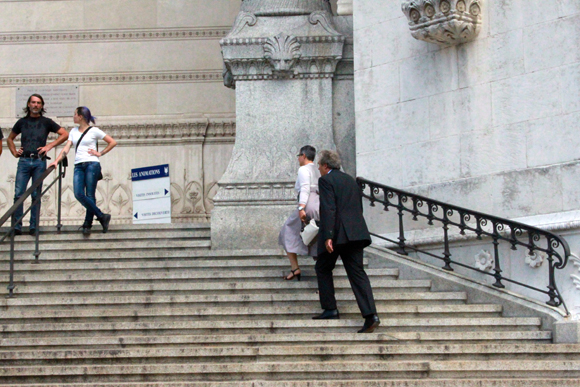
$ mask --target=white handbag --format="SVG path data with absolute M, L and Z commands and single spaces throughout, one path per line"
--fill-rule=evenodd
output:
M 315 220 L 311 219 L 310 221 L 304 228 L 300 233 L 300 235 L 304 244 L 310 247 L 316 243 L 318 238 L 317 239 L 318 235 L 319 228 L 316 224 Z

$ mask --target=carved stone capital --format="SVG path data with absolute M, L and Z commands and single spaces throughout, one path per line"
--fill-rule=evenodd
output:
M 225 65 L 223 73 L 225 86 L 235 88 L 235 81 L 265 80 L 287 78 L 330 78 L 334 76 L 338 62 L 342 60 L 346 38 L 336 30 L 331 12 L 326 9 L 327 1 L 321 1 L 319 6 L 311 7 L 313 2 L 295 2 L 302 5 L 302 11 L 282 20 L 258 13 L 256 9 L 267 10 L 263 2 L 255 1 L 242 6 L 242 10 L 238 16 L 230 33 L 220 41 Z M 285 1 L 280 3 L 294 6 L 292 2 Z M 277 9 L 270 6 L 272 12 Z
M 481 29 L 483 0 L 405 0 L 402 4 L 402 9 L 409 21 L 409 24 L 412 35 L 416 39 L 444 46 L 449 46 L 456 45 L 474 40 L 478 35 Z

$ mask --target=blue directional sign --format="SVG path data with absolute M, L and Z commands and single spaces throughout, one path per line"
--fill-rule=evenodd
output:
M 169 164 L 154 166 L 141 168 L 133 169 L 131 175 L 132 181 L 136 181 L 153 179 L 160 178 L 169 177 Z
M 171 186 L 169 174 L 169 165 L 162 165 L 132 169 L 131 174 L 133 184 L 133 224 L 146 223 L 171 223 Z

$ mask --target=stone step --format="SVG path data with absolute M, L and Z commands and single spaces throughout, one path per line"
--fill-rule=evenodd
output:
M 256 381 L 198 382 L 193 381 L 183 382 L 129 382 L 119 383 L 115 382 L 109 383 L 87 383 L 13 384 L 12 387 L 580 387 L 580 380 L 576 379 L 545 378 L 507 379 L 487 378 L 483 379 L 471 378 L 469 379 L 414 379 L 372 380 L 324 381 L 320 380 L 298 381 L 279 380 L 273 381 L 262 380 Z
M 249 293 L 206 295 L 191 295 L 151 296 L 147 295 L 137 296 L 121 296 L 105 297 L 101 296 L 89 297 L 26 298 L 0 299 L 0 307 L 11 308 L 21 308 L 31 309 L 36 307 L 50 309 L 56 307 L 62 307 L 79 308 L 100 306 L 109 307 L 113 305 L 121 306 L 128 305 L 142 305 L 149 307 L 159 304 L 170 304 L 174 306 L 182 304 L 195 305 L 235 305 L 239 303 L 254 303 L 258 304 L 267 303 L 294 302 L 319 302 L 319 296 L 311 291 L 310 293 L 276 294 L 257 294 Z M 467 300 L 466 292 L 413 292 L 405 293 L 401 292 L 385 293 L 381 292 L 374 295 L 376 301 L 392 304 L 404 304 L 411 303 L 417 305 L 421 305 L 425 303 L 429 305 L 463 303 Z M 335 298 L 339 301 L 355 301 L 354 294 L 338 293 Z
M 293 302 L 283 302 L 275 304 L 257 305 L 245 303 L 237 306 L 219 306 L 215 307 L 195 306 L 184 308 L 173 307 L 119 308 L 112 307 L 95 309 L 44 310 L 10 309 L 3 311 L 0 317 L 0 323 L 7 324 L 16 321 L 20 323 L 26 323 L 30 320 L 68 321 L 84 322 L 93 321 L 160 321 L 184 319 L 195 320 L 237 320 L 245 318 L 274 319 L 299 319 L 315 315 L 320 309 L 319 303 L 314 301 L 309 304 Z M 431 316 L 440 318 L 445 317 L 461 318 L 488 317 L 499 316 L 502 311 L 501 305 L 487 305 L 483 304 L 463 305 L 384 305 L 380 300 L 377 304 L 377 313 L 388 318 L 406 318 L 410 315 L 419 318 Z M 340 311 L 343 316 L 352 315 L 359 315 L 360 311 L 354 301 L 340 307 Z
M 35 324 L 5 324 L 1 326 L 3 337 L 7 338 L 11 335 L 26 337 L 30 334 L 34 335 L 43 334 L 47 336 L 61 335 L 80 336 L 98 336 L 122 333 L 133 335 L 151 334 L 156 335 L 181 334 L 190 335 L 203 335 L 219 333 L 224 335 L 239 334 L 254 334 L 298 332 L 302 333 L 322 332 L 326 333 L 341 332 L 352 332 L 358 330 L 362 325 L 362 318 L 355 319 L 325 320 L 300 319 L 294 320 L 273 320 L 269 319 L 253 320 L 186 321 L 113 322 L 61 323 L 46 322 Z M 519 331 L 538 330 L 541 325 L 541 319 L 533 317 L 511 317 L 503 318 L 499 317 L 479 318 L 427 318 L 423 317 L 409 318 L 388 318 L 383 315 L 380 328 L 376 331 L 382 333 L 418 331 L 427 332 L 452 332 L 483 331 Z
M 45 275 L 38 273 L 27 274 L 15 273 L 14 281 L 18 283 L 40 283 L 47 282 L 51 283 L 75 281 L 80 282 L 150 281 L 168 281 L 201 280 L 208 281 L 231 280 L 235 279 L 239 281 L 251 282 L 258 278 L 281 278 L 286 272 L 278 269 L 270 270 L 256 270 L 248 269 L 228 270 L 212 268 L 193 268 L 189 269 L 177 268 L 173 270 L 168 269 L 136 270 L 102 270 L 58 272 Z M 398 275 L 398 269 L 367 269 L 366 272 L 371 280 L 378 277 L 395 279 Z M 334 278 L 347 277 L 343 266 L 334 271 Z M 315 278 L 316 274 L 313 269 L 307 270 L 302 275 Z M 0 277 L 0 285 L 8 280 L 8 276 L 4 275 Z
M 17 337 L 13 338 L 0 338 L 0 347 L 3 351 L 30 348 L 42 348 L 47 347 L 52 349 L 81 347 L 82 349 L 93 348 L 101 349 L 130 348 L 149 348 L 157 346 L 166 348 L 170 347 L 221 346 L 229 347 L 236 346 L 248 346 L 252 347 L 288 345 L 321 345 L 331 344 L 392 343 L 408 345 L 414 345 L 418 343 L 428 343 L 449 345 L 455 343 L 486 343 L 499 341 L 505 345 L 514 344 L 529 343 L 537 342 L 550 343 L 552 338 L 552 331 L 484 331 L 426 332 L 416 331 L 380 333 L 381 327 L 377 332 L 369 334 L 345 333 L 334 332 L 330 334 L 322 332 L 314 333 L 308 333 L 298 332 L 290 334 L 210 335 L 180 335 L 114 336 L 54 337 L 36 336 L 32 338 Z
M 90 240 L 85 242 L 67 243 L 46 242 L 41 244 L 40 248 L 41 252 L 50 251 L 76 251 L 80 254 L 86 250 L 102 250 L 106 251 L 115 250 L 132 250 L 135 255 L 141 250 L 152 249 L 160 249 L 164 250 L 171 249 L 178 249 L 209 248 L 211 244 L 210 240 L 205 238 L 195 239 L 178 240 L 170 239 L 148 239 L 141 241 L 125 241 L 121 240 L 107 241 L 105 240 L 100 242 Z M 29 243 L 15 244 L 15 251 L 24 252 L 32 252 L 36 249 L 32 239 Z M 8 254 L 10 250 L 10 243 L 2 243 L 0 246 L 0 253 Z
M 538 378 L 553 377 L 576 378 L 580 377 L 580 360 L 502 360 L 485 361 L 456 360 L 450 361 L 369 361 L 275 362 L 213 363 L 155 364 L 123 365 L 84 365 L 4 367 L 0 371 L 0 380 L 10 384 L 24 379 L 32 382 L 41 381 L 46 383 L 67 381 L 78 382 L 108 382 L 121 380 L 134 381 L 178 381 L 185 378 L 189 381 L 224 381 L 256 379 L 271 380 L 287 380 L 291 378 L 298 380 L 325 379 L 323 380 L 395 379 L 404 376 L 418 378 L 480 378 L 484 377 L 519 378 Z
M 143 232 L 149 232 L 154 231 L 160 233 L 168 231 L 191 230 L 200 230 L 211 229 L 210 223 L 161 223 L 159 224 L 110 224 L 108 233 L 131 234 Z M 80 234 L 79 229 L 80 225 L 66 225 L 61 228 L 61 235 L 66 234 Z M 59 235 L 56 226 L 41 226 L 40 230 L 41 234 Z M 8 231 L 8 227 L 0 227 L 0 235 L 4 235 Z M 93 224 L 93 229 L 100 232 L 101 228 L 97 221 Z
M 263 357 L 271 357 L 273 362 L 277 358 L 308 356 L 308 357 L 327 356 L 341 357 L 353 355 L 358 356 L 368 356 L 389 355 L 393 357 L 417 357 L 422 359 L 440 355 L 455 356 L 471 356 L 475 357 L 500 356 L 512 357 L 524 355 L 550 355 L 572 360 L 580 360 L 580 352 L 577 345 L 571 344 L 529 344 L 523 343 L 516 346 L 505 344 L 411 344 L 407 345 L 379 344 L 372 342 L 365 342 L 351 345 L 326 344 L 322 345 L 305 345 L 301 344 L 291 345 L 249 346 L 206 346 L 175 348 L 141 348 L 129 349 L 91 350 L 79 349 L 70 351 L 54 350 L 28 351 L 0 351 L 0 362 L 35 360 L 55 360 L 66 361 L 79 360 L 83 361 L 91 359 L 98 360 L 116 359 L 120 362 L 126 359 L 142 359 L 146 361 L 153 359 L 165 358 L 169 360 L 176 358 L 201 358 L 238 357 L 253 361 Z
M 172 269 L 189 269 L 196 268 L 213 270 L 217 268 L 221 270 L 225 269 L 236 270 L 251 268 L 256 269 L 261 269 L 263 268 L 289 271 L 290 267 L 289 261 L 285 258 L 280 257 L 235 259 L 225 260 L 202 259 L 196 257 L 187 259 L 155 260 L 151 259 L 118 261 L 114 262 L 110 260 L 98 261 L 82 261 L 64 262 L 52 261 L 50 262 L 42 260 L 38 264 L 32 263 L 18 263 L 16 266 L 16 272 L 20 274 L 39 272 L 66 271 L 66 272 L 77 271 L 112 270 L 140 270 L 157 269 L 161 270 Z M 301 269 L 312 271 L 316 262 L 311 259 L 304 259 L 300 264 Z M 8 261 L 5 266 L 0 268 L 0 273 L 4 273 L 8 272 Z M 337 267 L 344 267 L 340 259 L 337 263 Z M 364 258 L 363 264 L 368 267 L 368 260 Z M 388 269 L 394 273 L 398 273 L 398 269 Z
M 576 345 L 529 344 L 523 343 L 516 346 L 504 344 L 463 344 L 437 345 L 429 344 L 391 345 L 367 343 L 348 345 L 287 345 L 252 347 L 246 346 L 210 346 L 171 348 L 145 348 L 96 350 L 92 349 L 23 351 L 0 351 L 0 360 L 4 366 L 54 365 L 57 361 L 60 366 L 75 364 L 95 365 L 100 364 L 110 364 L 112 359 L 116 364 L 139 364 L 209 362 L 215 363 L 236 362 L 263 362 L 344 361 L 346 356 L 349 361 L 377 361 L 381 360 L 396 361 L 405 360 L 409 361 L 438 360 L 444 356 L 446 360 L 465 360 L 465 356 L 472 360 L 535 360 L 566 360 L 575 361 L 580 360 L 580 353 Z
M 257 258 L 261 257 L 280 258 L 287 259 L 280 249 L 270 250 L 256 250 L 244 251 L 240 250 L 214 251 L 207 249 L 197 249 L 193 250 L 181 249 L 134 249 L 132 250 L 77 250 L 65 251 L 67 250 L 42 251 L 40 258 L 40 262 L 60 261 L 64 262 L 75 261 L 79 261 L 86 262 L 90 260 L 104 261 L 108 260 L 115 261 L 142 261 L 151 260 L 190 259 L 195 258 L 195 260 L 223 260 L 232 261 Z M 32 263 L 33 257 L 32 250 L 24 252 L 15 252 L 15 258 L 18 263 Z M 8 263 L 9 256 L 7 252 L 0 252 L 0 264 L 4 263 Z M 311 257 L 299 257 L 299 263 L 313 261 Z
M 243 292 L 262 293 L 267 290 L 268 294 L 278 292 L 289 293 L 317 292 L 318 286 L 315 277 L 306 277 L 301 281 L 285 281 L 281 278 L 276 280 L 249 280 L 245 282 L 228 281 L 210 282 L 204 282 L 200 280 L 184 281 L 173 281 L 169 280 L 138 283 L 123 283 L 121 287 L 115 283 L 93 283 L 69 284 L 65 283 L 59 284 L 41 283 L 36 285 L 26 284 L 16 281 L 16 288 L 14 292 L 17 296 L 24 295 L 33 295 L 37 297 L 54 297 L 54 294 L 75 294 L 79 295 L 98 294 L 106 296 L 117 295 L 133 295 L 137 292 L 145 292 L 149 295 L 160 295 L 187 292 L 191 294 L 227 294 Z M 395 280 L 378 277 L 370 279 L 373 289 L 376 293 L 383 292 L 411 292 L 415 291 L 424 292 L 431 288 L 431 280 Z M 349 281 L 345 278 L 337 277 L 334 282 L 337 292 L 352 292 Z M 4 290 L 6 283 L 0 284 L 3 288 Z
M 77 244 L 90 243 L 102 243 L 124 241 L 160 240 L 175 239 L 181 240 L 192 239 L 210 239 L 210 228 L 200 228 L 198 229 L 183 229 L 159 231 L 160 230 L 145 230 L 138 232 L 112 232 L 104 233 L 96 229 L 92 231 L 90 235 L 85 236 L 79 231 L 75 233 L 63 233 L 59 234 L 53 233 L 40 233 L 39 240 L 41 245 L 59 243 L 73 243 Z M 15 245 L 34 243 L 34 237 L 27 234 L 15 237 Z

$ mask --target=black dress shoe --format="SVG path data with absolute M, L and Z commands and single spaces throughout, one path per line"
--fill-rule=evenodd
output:
M 358 333 L 372 333 L 380 324 L 380 320 L 379 318 L 376 314 L 365 318 L 365 322 L 361 330 L 358 331 Z
M 101 217 L 100 222 L 102 226 L 102 232 L 105 233 L 108 231 L 109 225 L 111 219 L 111 215 L 109 214 L 104 214 L 102 218 Z
M 82 234 L 85 236 L 89 236 L 91 233 L 91 229 L 87 227 L 83 227 L 82 230 Z
M 17 235 L 22 235 L 22 230 L 14 230 L 14 235 L 19 236 Z
M 337 309 L 333 309 L 335 310 L 325 310 L 319 315 L 313 317 L 312 319 L 316 320 L 323 319 L 338 319 L 340 318 L 339 313 Z
M 35 236 L 36 234 L 36 230 L 35 228 L 31 228 L 30 230 L 29 228 L 29 235 L 31 236 Z

